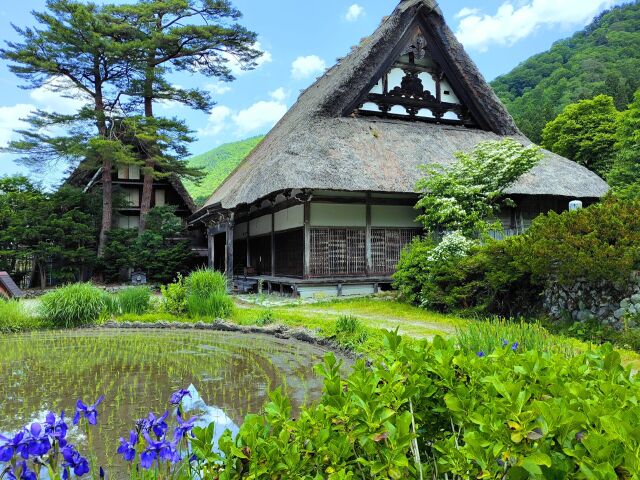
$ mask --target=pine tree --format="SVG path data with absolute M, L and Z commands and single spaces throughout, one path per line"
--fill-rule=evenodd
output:
M 181 168 L 178 156 L 168 156 L 158 141 L 163 135 L 156 130 L 158 124 L 154 112 L 154 103 L 160 101 L 174 101 L 198 110 L 207 111 L 214 105 L 209 95 L 200 89 L 182 89 L 171 84 L 165 77 L 171 71 L 185 71 L 229 81 L 234 79 L 229 64 L 234 61 L 244 69 L 253 69 L 262 53 L 255 48 L 256 34 L 239 25 L 237 21 L 241 16 L 240 12 L 232 6 L 230 0 L 143 0 L 135 4 L 128 4 L 111 7 L 109 12 L 125 23 L 136 27 L 136 34 L 129 39 L 127 46 L 131 52 L 135 51 L 136 68 L 132 73 L 132 89 L 127 93 L 142 100 L 142 113 L 147 120 L 145 126 L 147 133 L 139 145 L 144 162 L 144 175 L 141 205 L 140 232 L 145 230 L 146 218 L 151 206 L 153 180 L 158 176 L 174 173 Z M 183 125 L 176 120 L 161 120 L 164 127 L 164 136 L 172 132 L 180 134 Z

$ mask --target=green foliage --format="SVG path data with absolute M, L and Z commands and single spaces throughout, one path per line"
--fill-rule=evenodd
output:
M 208 296 L 202 297 L 192 293 L 187 296 L 187 311 L 190 318 L 207 318 L 211 319 L 222 318 L 227 318 L 232 315 L 234 308 L 234 304 L 232 298 L 225 292 L 212 292 Z
M 184 181 L 185 186 L 197 204 L 202 205 L 218 187 L 253 150 L 263 140 L 264 136 L 258 136 L 247 139 L 222 145 L 202 154 L 190 158 L 188 162 L 191 167 L 202 169 L 207 173 L 198 183 L 190 181 Z
M 582 100 L 576 103 L 568 105 L 560 115 L 546 125 L 542 133 L 542 145 L 552 151 L 577 162 L 604 177 L 610 170 L 614 154 L 614 148 L 617 138 L 617 127 L 620 114 L 614 104 L 614 98 L 604 95 L 600 95 L 590 100 Z
M 132 314 L 141 315 L 146 313 L 150 310 L 151 304 L 151 291 L 149 287 L 143 286 L 136 287 L 130 287 L 117 292 L 116 296 L 119 309 L 122 314 Z
M 612 197 L 602 202 L 578 211 L 559 214 L 551 212 L 536 219 L 524 236 L 517 253 L 518 257 L 524 268 L 528 269 L 536 282 L 543 282 L 550 278 L 554 278 L 566 285 L 572 285 L 577 279 L 586 279 L 592 282 L 604 281 L 609 282 L 628 281 L 631 273 L 640 266 L 640 205 L 636 202 L 615 201 Z
M 0 333 L 13 333 L 38 329 L 44 327 L 43 323 L 35 316 L 29 313 L 25 308 L 23 304 L 16 300 L 5 300 L 0 296 Z
M 522 320 L 517 322 L 497 318 L 489 321 L 473 321 L 456 331 L 456 340 L 459 347 L 466 351 L 474 353 L 482 352 L 488 354 L 497 350 L 508 349 L 519 352 L 533 351 L 558 353 L 570 357 L 578 353 L 569 340 L 554 335 L 537 323 L 526 323 Z
M 109 232 L 108 241 L 100 264 L 101 270 L 108 281 L 118 281 L 127 278 L 123 275 L 128 269 L 145 271 L 148 281 L 163 283 L 171 281 L 177 274 L 187 270 L 189 264 L 194 257 L 188 240 L 182 240 L 184 233 L 184 228 L 180 220 L 175 214 L 175 207 L 166 206 L 153 208 L 147 216 L 147 227 L 144 233 L 139 236 L 137 230 L 127 229 L 115 229 Z
M 433 233 L 445 231 L 461 231 L 465 236 L 473 237 L 488 231 L 490 227 L 489 223 L 503 205 L 513 205 L 512 201 L 505 197 L 505 190 L 513 183 L 542 159 L 542 155 L 538 147 L 534 146 L 525 147 L 513 139 L 507 139 L 500 141 L 490 141 L 481 143 L 470 153 L 460 152 L 456 153 L 457 163 L 447 170 L 438 165 L 430 165 L 425 168 L 426 177 L 418 182 L 417 189 L 422 195 L 416 206 L 424 212 L 418 218 L 428 232 Z
M 161 286 L 162 302 L 162 309 L 166 312 L 178 316 L 186 312 L 187 304 L 187 292 L 182 275 L 179 274 L 175 282 Z
M 356 345 L 364 343 L 368 337 L 368 331 L 359 319 L 350 315 L 343 315 L 336 320 L 335 327 L 335 338 L 341 345 L 345 345 L 349 347 L 353 347 Z
M 621 110 L 632 101 L 633 95 L 640 87 L 640 2 L 630 2 L 599 15 L 590 25 L 570 38 L 555 43 L 548 52 L 531 57 L 509 73 L 494 80 L 492 86 L 511 114 L 522 131 L 534 142 L 540 143 L 544 126 L 556 117 L 569 104 L 603 94 L 614 98 L 616 108 Z
M 447 478 L 530 479 L 584 478 L 604 479 L 629 478 L 640 469 L 640 460 L 636 453 L 640 443 L 635 432 L 640 410 L 635 399 L 640 393 L 640 383 L 620 362 L 620 355 L 609 347 L 572 356 L 539 350 L 519 351 L 501 347 L 482 358 L 438 337 L 431 343 L 405 344 L 395 333 L 387 333 L 385 349 L 371 365 L 359 360 L 348 377 L 342 377 L 339 364 L 331 353 L 316 370 L 324 377 L 324 392 L 319 404 L 305 408 L 292 420 L 291 402 L 278 390 L 274 392 L 262 415 L 248 415 L 235 438 L 227 431 L 218 443 L 223 456 L 208 459 L 212 478 L 316 478 L 349 479 Z M 204 446 L 195 452 L 202 459 L 211 456 L 206 433 L 198 430 L 196 434 Z
M 626 200 L 640 199 L 640 91 L 637 91 L 633 102 L 628 109 L 621 114 L 617 132 L 618 141 L 616 145 L 617 153 L 607 179 L 617 197 Z
M 207 269 L 200 269 L 192 272 L 184 281 L 186 289 L 186 310 L 191 318 L 205 317 L 206 318 L 226 318 L 232 315 L 234 308 L 233 300 L 227 292 L 227 278 L 220 272 Z
M 256 321 L 256 325 L 260 326 L 264 326 L 269 325 L 274 323 L 274 314 L 272 310 L 270 309 L 266 309 L 261 312 L 260 311 L 260 315 Z
M 420 304 L 421 302 L 423 285 L 427 283 L 431 270 L 430 255 L 435 245 L 430 239 L 414 238 L 412 242 L 403 249 L 393 277 L 394 281 L 394 287 L 398 290 L 401 297 L 408 302 L 414 304 Z
M 71 328 L 89 325 L 96 323 L 107 308 L 107 294 L 102 290 L 88 283 L 78 283 L 64 286 L 46 294 L 41 298 L 40 314 L 43 318 L 58 327 Z
M 97 233 L 97 216 L 99 200 L 94 194 L 85 194 L 80 190 L 65 186 L 55 193 L 45 193 L 25 177 L 0 177 L 0 269 L 8 271 L 19 282 L 22 278 L 20 263 L 24 261 L 35 262 L 40 285 L 45 287 L 49 278 L 55 283 L 83 280 L 87 275 L 95 261 L 95 252 Z
M 203 298 L 215 293 L 227 293 L 227 279 L 222 272 L 204 268 L 192 271 L 185 280 L 185 285 L 189 295 L 194 295 Z

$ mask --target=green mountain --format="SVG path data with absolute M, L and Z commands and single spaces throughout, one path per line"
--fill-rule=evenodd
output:
M 516 121 L 521 130 L 532 140 L 539 143 L 543 127 L 561 112 L 566 105 L 601 94 L 611 95 L 620 111 L 632 102 L 634 93 L 640 86 L 640 0 L 616 7 L 599 15 L 590 25 L 570 38 L 556 42 L 549 51 L 531 57 L 509 73 L 494 80 L 492 86 Z
M 186 181 L 185 186 L 197 204 L 202 205 L 214 191 L 254 148 L 263 140 L 264 136 L 258 136 L 232 143 L 224 144 L 214 149 L 199 155 L 193 157 L 188 160 L 189 166 L 203 168 L 207 175 L 197 184 Z

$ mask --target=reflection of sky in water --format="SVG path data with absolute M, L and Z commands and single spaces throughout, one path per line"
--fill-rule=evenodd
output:
M 201 397 L 196 388 L 191 384 L 188 389 L 192 397 L 185 396 L 182 402 L 182 408 L 185 412 L 190 413 L 197 414 L 200 419 L 196 422 L 196 426 L 205 427 L 214 422 L 214 434 L 215 444 L 217 445 L 219 439 L 226 429 L 230 430 L 234 437 L 238 432 L 239 428 L 227 415 L 222 409 L 214 406 L 208 406 Z

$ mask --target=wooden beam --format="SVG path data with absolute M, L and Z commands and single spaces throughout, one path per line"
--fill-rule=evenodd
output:
M 214 249 L 215 241 L 215 234 L 209 233 L 208 234 L 208 265 L 210 269 L 214 269 L 214 263 L 215 247 Z
M 303 274 L 303 278 L 307 279 L 310 277 L 311 243 L 310 223 L 311 209 L 311 201 L 304 202 L 304 253 Z
M 275 269 L 276 265 L 275 254 L 275 214 L 272 208 L 271 219 L 271 243 L 270 247 L 271 255 L 271 275 L 274 276 L 277 274 Z
M 228 221 L 226 228 L 226 254 L 225 271 L 227 276 L 230 280 L 233 278 L 234 262 L 234 254 L 233 250 L 234 238 L 234 228 L 233 221 Z
M 371 202 L 372 198 L 370 193 L 367 194 L 366 215 L 365 247 L 366 262 L 365 265 L 365 273 L 368 277 L 370 275 L 373 269 L 372 247 L 371 228 L 371 213 L 372 209 L 371 206 Z
M 251 259 L 250 238 L 250 221 L 247 221 L 247 228 L 246 249 L 246 267 L 249 268 L 251 267 Z

